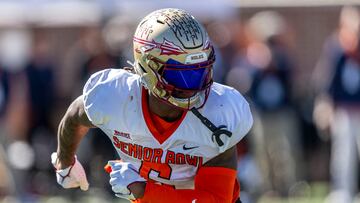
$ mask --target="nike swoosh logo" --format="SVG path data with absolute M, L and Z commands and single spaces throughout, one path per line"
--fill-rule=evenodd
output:
M 183 146 L 183 150 L 189 150 L 194 149 L 199 147 L 200 146 L 186 147 L 185 143 Z

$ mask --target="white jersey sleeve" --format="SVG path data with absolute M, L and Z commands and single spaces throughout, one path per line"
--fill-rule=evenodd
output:
M 238 143 L 249 131 L 251 128 L 253 124 L 253 119 L 252 114 L 250 110 L 249 104 L 241 94 L 236 90 L 232 88 L 231 89 L 227 95 L 230 107 L 229 109 L 228 107 L 229 112 L 225 113 L 228 114 L 232 120 L 232 121 L 229 122 L 234 126 L 232 132 L 232 136 L 229 138 L 225 138 L 226 135 L 222 135 L 220 136 L 223 141 L 224 139 L 224 145 L 219 147 L 219 152 L 221 153 L 232 147 Z
M 117 110 L 113 107 L 116 106 L 114 99 L 115 94 L 122 94 L 122 93 L 118 93 L 126 83 L 129 75 L 128 71 L 116 69 L 107 69 L 100 71 L 93 74 L 86 83 L 83 89 L 83 94 L 84 108 L 87 115 L 89 119 L 95 126 L 99 127 L 105 124 L 114 118 L 110 117 L 114 115 L 112 112 Z M 123 92 L 124 95 L 127 92 Z

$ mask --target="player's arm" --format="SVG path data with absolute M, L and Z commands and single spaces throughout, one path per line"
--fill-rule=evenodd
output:
M 85 112 L 84 108 L 84 104 L 82 96 L 81 96 L 74 100 L 66 112 L 59 125 L 58 132 L 58 145 L 57 152 L 52 153 L 51 157 L 51 161 L 55 168 L 56 172 L 57 182 L 64 188 L 75 188 L 80 187 L 81 190 L 87 190 L 89 185 L 86 176 L 85 172 L 81 164 L 77 159 L 75 155 L 76 150 L 81 140 L 90 128 L 95 127 L 89 120 Z
M 234 146 L 223 153 L 215 157 L 204 164 L 204 167 L 221 167 L 237 170 L 237 154 L 236 147 Z
M 141 203 L 148 203 L 146 202 L 159 203 L 172 202 L 174 203 L 191 202 L 196 199 L 197 203 L 207 202 L 208 203 L 227 203 L 233 202 L 239 195 L 238 191 L 239 189 L 236 177 L 237 159 L 236 152 L 236 148 L 233 147 L 209 161 L 202 167 L 199 170 L 195 178 L 195 188 L 191 190 L 189 189 L 177 190 L 168 186 L 155 184 L 150 182 L 144 183 L 135 183 L 129 186 L 129 189 L 133 192 L 134 196 L 138 198 Z
M 74 163 L 74 156 L 77 148 L 81 140 L 86 133 L 91 128 L 95 127 L 89 120 L 85 112 L 84 107 L 82 96 L 80 96 L 72 102 L 62 119 L 59 125 L 58 130 L 58 149 L 57 147 L 58 162 L 57 160 L 58 169 L 62 169 L 67 167 Z

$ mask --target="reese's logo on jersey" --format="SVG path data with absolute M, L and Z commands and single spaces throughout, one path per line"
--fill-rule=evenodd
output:
M 114 130 L 114 136 L 120 136 L 128 139 L 132 139 L 131 138 L 129 133 L 120 132 L 116 130 Z

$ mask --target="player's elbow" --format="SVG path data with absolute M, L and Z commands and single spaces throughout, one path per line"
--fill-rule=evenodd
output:
M 86 114 L 84 110 L 84 106 L 82 96 L 80 96 L 72 102 L 64 116 L 63 121 L 64 123 L 65 121 L 65 125 L 80 126 L 93 127 Z
M 79 120 L 79 111 L 78 102 L 76 99 L 68 108 L 64 116 L 64 120 L 68 122 L 75 123 Z

